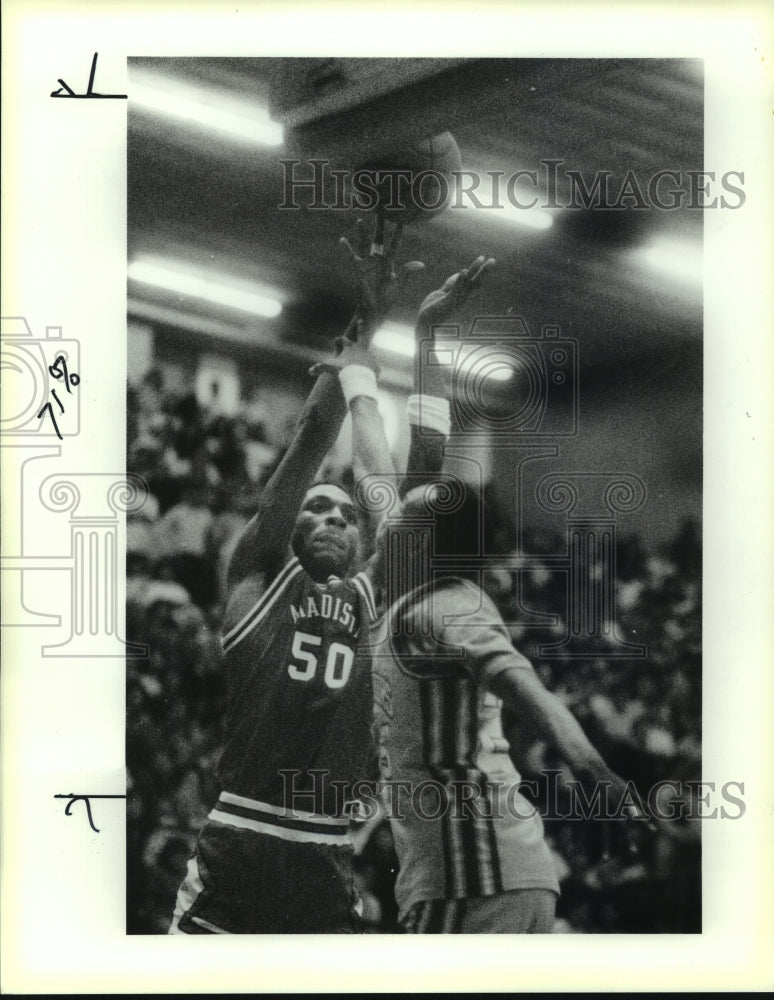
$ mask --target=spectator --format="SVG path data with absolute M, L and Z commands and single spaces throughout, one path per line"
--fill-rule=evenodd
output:
M 195 603 L 204 608 L 212 604 L 216 596 L 214 569 L 206 554 L 206 539 L 213 517 L 207 503 L 209 487 L 200 479 L 188 478 L 183 481 L 180 500 L 154 524 L 152 536 L 153 551 L 157 561 L 165 564 L 172 578 L 183 585 L 187 589 Z

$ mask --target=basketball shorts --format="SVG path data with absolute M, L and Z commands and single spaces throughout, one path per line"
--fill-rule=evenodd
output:
M 202 934 L 220 933 L 239 934 L 282 933 L 357 933 L 361 931 L 357 897 L 353 880 L 351 846 L 288 841 L 279 837 L 207 822 L 200 835 L 195 856 L 188 863 L 187 875 L 179 889 L 169 933 Z
M 487 933 L 550 933 L 553 927 L 557 897 L 553 891 L 548 889 L 517 889 L 489 896 L 465 899 L 437 900 L 426 900 L 415 903 L 401 921 L 401 928 L 405 933 L 422 934 L 461 933 L 466 934 Z

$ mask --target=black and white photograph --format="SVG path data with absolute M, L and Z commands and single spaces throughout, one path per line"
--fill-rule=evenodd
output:
M 601 10 L 534 12 L 493 4 L 462 13 L 428 3 L 366 12 L 349 5 L 248 4 L 244 10 L 168 3 L 153 10 L 67 4 L 49 21 L 14 2 L 3 78 L 18 84 L 3 170 L 15 204 L 6 216 L 2 344 L 4 759 L 12 764 L 4 781 L 5 989 L 76 991 L 333 989 L 382 991 L 411 973 L 413 990 L 694 988 L 763 984 L 772 799 L 765 733 L 772 695 L 765 609 L 770 591 L 770 272 L 771 140 L 764 137 L 771 17 L 753 3 L 742 11 L 626 9 L 616 30 Z M 65 936 L 37 950 L 25 884 L 48 848 L 58 881 L 43 925 L 62 924 Z M 243 943 L 187 946 L 188 935 L 241 935 Z M 432 935 L 420 958 L 405 936 Z
M 703 63 L 688 59 L 137 59 L 130 60 L 128 83 L 128 470 L 148 483 L 149 498 L 128 522 L 128 639 L 151 652 L 127 663 L 127 928 L 130 933 L 397 933 L 697 933 L 701 931 L 701 783 L 702 295 L 703 210 L 734 212 L 746 200 L 742 175 L 703 172 Z M 738 786 L 721 787 L 712 806 L 736 817 L 745 809 Z

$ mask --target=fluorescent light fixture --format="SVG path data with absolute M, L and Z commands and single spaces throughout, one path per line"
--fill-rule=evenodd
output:
M 241 140 L 271 146 L 280 146 L 284 140 L 282 126 L 271 119 L 265 107 L 234 98 L 227 94 L 181 83 L 163 76 L 132 71 L 129 76 L 128 92 L 130 101 L 156 114 L 176 119 L 196 128 L 219 131 Z
M 701 285 L 703 278 L 703 244 L 692 241 L 669 239 L 654 240 L 650 245 L 635 251 L 636 259 L 647 267 L 661 272 L 678 281 Z
M 475 354 L 477 347 L 476 343 L 460 344 L 458 340 L 439 338 L 437 342 L 439 346 L 459 352 L 455 358 L 455 370 L 459 372 L 474 372 L 482 378 L 497 381 L 509 381 L 513 374 L 513 367 L 503 355 L 491 354 L 491 348 L 488 348 L 489 357 Z M 415 353 L 415 338 L 413 328 L 407 325 L 388 321 L 374 334 L 373 346 L 381 350 L 407 357 L 413 357 Z
M 128 279 L 177 294 L 199 299 L 219 305 L 267 318 L 275 318 L 282 310 L 282 303 L 267 290 L 259 290 L 256 286 L 224 274 L 201 269 L 196 270 L 178 262 L 157 258 L 143 257 L 132 262 L 128 269 Z
M 462 196 L 463 205 L 458 208 L 454 206 L 453 210 L 465 212 L 474 211 L 477 219 L 484 221 L 489 220 L 496 223 L 520 226 L 537 230 L 545 230 L 551 228 L 553 221 L 551 213 L 539 208 L 520 208 L 505 200 L 495 207 L 486 207 L 485 197 L 480 196 L 485 205 L 479 206 L 471 198 L 469 192 L 465 192 Z

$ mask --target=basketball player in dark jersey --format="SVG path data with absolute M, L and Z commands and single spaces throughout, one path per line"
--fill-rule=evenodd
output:
M 370 255 L 362 231 L 357 251 L 348 245 L 360 291 L 357 315 L 340 346 L 336 366 L 322 366 L 288 451 L 262 495 L 258 511 L 238 542 L 228 571 L 229 592 L 222 637 L 228 680 L 229 704 L 225 745 L 219 768 L 222 792 L 202 831 L 175 904 L 171 933 L 349 933 L 358 930 L 348 828 L 352 784 L 367 776 L 373 750 L 370 657 L 356 646 L 376 617 L 376 600 L 368 572 L 350 574 L 363 555 L 354 504 L 344 491 L 333 485 L 312 485 L 316 471 L 336 437 L 347 404 L 353 416 L 353 460 L 358 474 L 380 470 L 381 453 L 369 453 L 368 442 L 381 422 L 376 404 L 376 381 L 366 347 L 386 310 L 386 291 L 395 274 L 393 264 L 400 225 L 386 247 L 378 218 Z M 417 471 L 431 458 L 440 464 L 443 437 L 430 428 L 418 434 L 423 419 L 414 401 L 409 469 Z M 444 297 L 443 288 L 427 297 L 425 305 Z
M 218 769 L 222 792 L 204 827 L 177 901 L 173 928 L 185 933 L 352 932 L 357 929 L 347 814 L 350 786 L 367 773 L 371 750 L 369 735 L 372 693 L 368 660 L 356 654 L 357 635 L 376 617 L 371 586 L 365 573 L 346 578 L 359 550 L 356 517 L 351 499 L 335 485 L 318 485 L 305 492 L 289 557 L 270 560 L 262 553 L 255 558 L 264 569 L 238 578 L 227 606 L 222 640 L 228 680 L 227 738 Z M 275 499 L 282 506 L 293 501 L 292 493 Z
M 356 640 L 377 615 L 369 576 L 353 572 L 361 556 L 357 514 L 351 498 L 336 485 L 312 484 L 322 461 L 335 440 L 346 410 L 340 374 L 326 369 L 319 375 L 297 424 L 291 445 L 262 494 L 258 510 L 238 541 L 228 569 L 228 597 L 222 631 L 228 698 L 225 744 L 219 766 L 221 794 L 198 838 L 197 847 L 177 897 L 170 933 L 351 932 L 358 930 L 348 833 L 349 790 L 353 782 L 367 775 L 371 749 L 372 691 L 368 658 L 357 655 Z M 393 263 L 401 227 L 384 246 L 384 221 L 377 218 L 369 254 L 366 227 L 360 223 L 357 251 L 347 244 L 355 267 L 359 294 L 356 316 L 338 345 L 342 370 L 347 366 L 348 350 L 363 350 L 386 314 L 387 290 L 395 275 Z

